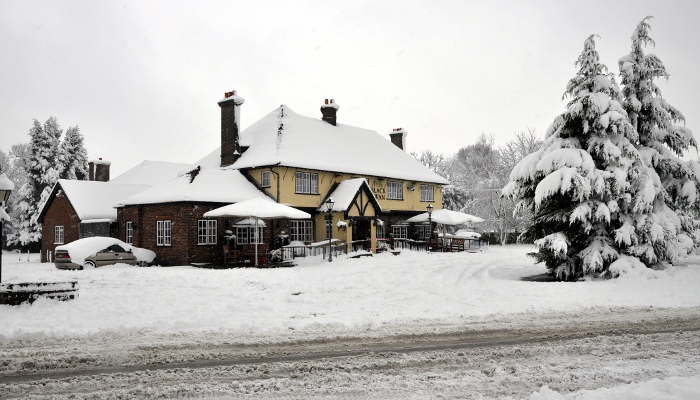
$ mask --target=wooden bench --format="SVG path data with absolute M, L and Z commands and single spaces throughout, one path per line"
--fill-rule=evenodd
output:
M 256 244 L 244 244 L 243 253 L 243 258 L 249 260 L 251 265 L 255 265 Z M 267 260 L 268 245 L 261 243 L 257 245 L 258 265 L 266 264 Z
M 465 250 L 465 239 L 463 238 L 452 238 L 451 240 L 450 247 L 450 251 L 455 252 L 460 252 Z

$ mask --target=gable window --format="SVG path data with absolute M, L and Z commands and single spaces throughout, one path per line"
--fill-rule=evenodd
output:
M 433 202 L 434 200 L 434 186 L 432 185 L 423 185 L 423 183 L 420 187 L 420 201 Z
M 64 242 L 64 226 L 62 225 L 58 225 L 56 226 L 55 227 L 55 238 L 54 243 L 57 244 L 63 244 Z
M 160 220 L 156 222 L 156 246 L 171 246 L 172 242 L 172 224 L 171 220 Z
M 128 221 L 125 225 L 125 242 L 128 244 L 133 244 L 133 223 L 132 221 Z
M 313 221 L 309 220 L 290 220 L 290 241 L 313 242 Z
M 408 227 L 405 225 L 395 225 L 393 226 L 392 227 L 392 233 L 394 238 L 397 239 L 407 239 L 408 237 Z
M 401 182 L 393 181 L 387 181 L 387 199 L 399 200 L 403 200 L 403 192 L 402 190 L 403 186 Z
M 268 170 L 264 170 L 266 171 L 262 171 L 261 176 L 261 186 L 264 187 L 270 187 L 271 185 L 270 178 L 271 172 Z
M 198 245 L 213 245 L 217 244 L 217 220 L 198 220 Z
M 296 193 L 313 194 L 318 194 L 318 173 L 300 172 L 296 172 Z

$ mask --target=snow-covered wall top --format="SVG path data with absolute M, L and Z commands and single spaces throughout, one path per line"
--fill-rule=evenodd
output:
M 141 184 L 150 185 L 155 185 L 172 179 L 191 169 L 190 165 L 186 164 L 145 160 L 131 169 L 116 177 L 109 182 L 118 183 Z
M 121 201 L 119 205 L 152 204 L 186 201 L 207 202 L 234 203 L 253 198 L 268 198 L 260 191 L 237 170 L 233 169 L 222 169 L 218 167 L 204 167 L 192 178 L 192 174 L 184 174 L 176 178 L 152 187 Z
M 115 208 L 119 200 L 129 197 L 150 187 L 149 185 L 128 184 L 124 184 L 109 182 L 69 180 L 60 179 L 56 184 L 60 186 L 77 213 L 81 221 L 88 220 L 116 220 L 117 216 L 117 212 Z
M 321 120 L 299 115 L 286 106 L 282 105 L 243 131 L 240 138 L 241 147 L 249 147 L 231 168 L 249 168 L 279 164 L 285 166 L 365 175 L 444 184 L 449 182 L 418 162 L 414 157 L 399 149 L 388 140 L 374 131 L 341 124 L 334 126 Z M 214 167 L 220 165 L 220 150 L 217 149 L 193 165 Z
M 111 165 L 111 161 L 110 161 L 99 159 L 95 160 L 89 160 L 89 162 L 98 165 L 96 164 L 105 165 Z

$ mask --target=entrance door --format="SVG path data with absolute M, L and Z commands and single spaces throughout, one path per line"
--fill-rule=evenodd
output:
M 360 243 L 356 243 L 355 246 L 356 248 L 360 248 L 364 250 L 369 250 L 371 246 L 371 220 L 356 220 L 353 227 L 352 234 L 352 241 L 363 241 Z

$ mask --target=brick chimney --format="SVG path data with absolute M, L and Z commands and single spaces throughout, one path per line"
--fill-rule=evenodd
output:
M 235 90 L 230 92 L 226 92 L 224 98 L 218 102 L 221 109 L 221 167 L 233 164 L 241 156 L 241 150 L 239 142 L 240 112 L 240 106 L 246 101 L 237 95 Z
M 405 151 L 406 149 L 406 140 L 407 132 L 402 128 L 395 128 L 390 135 L 391 142 L 399 148 Z
M 95 181 L 108 182 L 110 179 L 110 168 L 111 162 L 102 160 L 102 157 L 97 160 L 92 160 L 88 162 L 89 170 L 89 181 Z
M 337 115 L 337 110 L 339 109 L 339 105 L 333 101 L 335 99 L 325 99 L 325 103 L 321 107 L 321 111 L 323 116 L 322 120 L 336 127 Z

